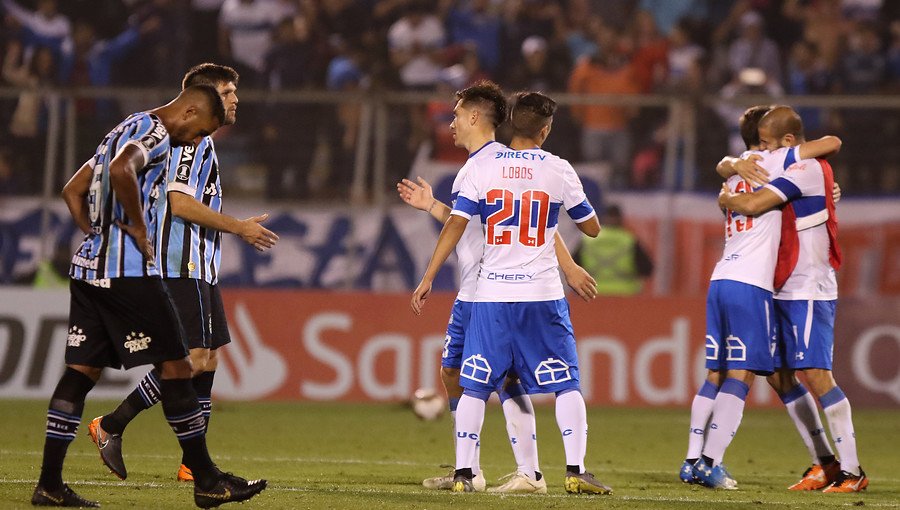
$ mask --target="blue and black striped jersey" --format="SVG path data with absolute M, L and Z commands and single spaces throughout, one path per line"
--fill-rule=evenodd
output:
M 117 200 L 110 183 L 109 164 L 127 145 L 133 145 L 142 151 L 145 164 L 137 173 L 137 179 L 140 190 L 140 199 L 148 234 L 153 242 L 156 238 L 156 203 L 161 192 L 160 186 L 165 184 L 164 178 L 170 155 L 170 138 L 165 127 L 156 115 L 146 112 L 131 114 L 105 137 L 88 163 L 94 171 L 88 195 L 89 211 L 92 232 L 87 235 L 72 259 L 69 275 L 74 279 L 90 281 L 124 277 L 159 276 L 159 271 L 152 261 L 146 260 L 134 239 L 116 225 L 117 220 L 128 223 L 123 207 Z
M 162 197 L 157 212 L 160 241 L 157 246 L 157 258 L 163 278 L 185 278 L 200 279 L 214 285 L 217 281 L 221 259 L 221 234 L 218 230 L 206 228 L 173 215 L 167 197 Z M 180 192 L 188 195 L 217 212 L 222 212 L 222 195 L 217 158 L 212 138 L 208 136 L 202 139 L 196 147 L 188 146 L 173 148 L 167 176 L 167 192 Z

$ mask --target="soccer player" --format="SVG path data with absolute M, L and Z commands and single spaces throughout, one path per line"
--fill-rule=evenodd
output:
M 414 292 L 410 306 L 420 315 L 438 270 L 458 242 L 472 216 L 479 215 L 485 231 L 484 249 L 464 348 L 460 382 L 465 391 L 460 399 L 456 420 L 457 447 L 454 492 L 472 492 L 473 458 L 484 417 L 485 402 L 492 391 L 499 390 L 508 374 L 517 374 L 526 393 L 556 393 L 557 421 L 562 433 L 566 456 L 566 492 L 607 494 L 612 491 L 584 469 L 587 432 L 586 409 L 579 385 L 577 353 L 567 304 L 558 274 L 554 240 L 560 209 L 564 208 L 584 233 L 596 237 L 600 228 L 595 212 L 585 197 L 580 181 L 569 163 L 539 148 L 550 132 L 556 102 L 541 93 L 517 94 L 510 120 L 515 134 L 531 141 L 532 150 L 517 151 L 501 146 L 484 146 L 485 135 L 479 132 L 475 121 L 484 113 L 483 102 L 461 97 L 454 110 L 453 132 L 472 155 L 465 167 L 457 202 L 443 229 L 422 281 Z
M 263 215 L 240 220 L 222 213 L 222 196 L 218 162 L 212 137 L 204 136 L 197 145 L 174 147 L 167 172 L 167 190 L 157 206 L 158 238 L 156 259 L 186 332 L 193 371 L 192 383 L 199 399 L 207 430 L 211 411 L 211 391 L 217 365 L 217 349 L 229 343 L 230 339 L 222 298 L 217 282 L 221 256 L 221 232 L 238 234 L 244 241 L 262 251 L 273 247 L 279 237 L 259 224 L 268 217 Z M 142 379 L 135 390 L 111 413 L 94 419 L 89 426 L 90 436 L 99 449 L 104 464 L 123 481 L 128 475 L 121 450 L 123 432 L 128 424 L 141 412 L 160 401 L 159 371 L 154 369 Z M 183 78 L 183 88 L 201 84 L 215 87 L 222 98 L 226 110 L 225 125 L 232 125 L 236 121 L 238 73 L 230 67 L 207 63 L 192 67 Z M 182 463 L 176 477 L 182 481 L 193 481 L 190 469 Z
M 828 441 L 821 432 L 822 425 L 815 407 L 815 403 L 795 377 L 787 392 L 782 392 L 781 374 L 777 373 L 767 378 L 771 386 L 777 391 L 803 440 L 815 459 L 833 457 Z M 734 175 L 738 175 L 753 187 L 765 185 L 768 181 L 768 172 L 756 163 L 761 159 L 758 125 L 760 120 L 772 107 L 768 106 L 753 106 L 746 110 L 739 120 L 740 132 L 748 150 L 738 158 L 726 157 L 718 164 L 716 171 L 726 179 Z M 679 477 L 683 483 L 696 483 L 692 469 L 702 451 L 706 435 L 706 428 L 712 412 L 713 404 L 721 383 L 721 373 L 716 370 L 708 370 L 707 378 L 692 401 L 687 455 L 679 473 Z M 826 145 L 825 151 L 832 146 Z
M 740 424 L 749 385 L 756 374 L 769 375 L 774 372 L 775 329 L 773 304 L 774 278 L 781 231 L 781 212 L 775 210 L 756 217 L 748 217 L 726 208 L 725 245 L 723 256 L 714 269 L 707 298 L 706 367 L 717 372 L 722 383 L 714 397 L 708 431 L 700 457 L 692 467 L 692 474 L 704 487 L 736 489 L 737 485 L 722 463 L 725 452 Z M 800 160 L 808 156 L 819 156 L 835 151 L 841 142 L 832 136 L 793 148 L 761 153 L 759 164 L 772 176 L 780 176 L 786 166 L 785 162 Z M 745 180 L 736 175 L 729 178 L 724 185 L 730 192 L 747 193 L 753 190 Z
M 837 238 L 837 218 L 831 194 L 833 175 L 830 165 L 822 160 L 805 160 L 799 158 L 782 176 L 760 190 L 742 195 L 722 194 L 722 204 L 740 214 L 751 215 L 763 214 L 786 203 L 792 207 L 785 219 L 796 224 L 794 229 L 785 229 L 783 235 L 791 234 L 790 238 L 781 242 L 789 247 L 793 269 L 775 296 L 775 309 L 781 340 L 779 348 L 780 361 L 790 371 L 784 381 L 789 384 L 793 379 L 793 371 L 801 370 L 824 410 L 840 459 L 840 470 L 822 492 L 835 493 L 859 492 L 866 489 L 869 480 L 859 463 L 850 404 L 835 380 L 832 371 L 837 284 L 835 271 L 840 267 L 841 258 Z M 803 142 L 803 127 L 799 115 L 788 107 L 776 107 L 764 116 L 759 125 L 761 142 L 770 150 Z M 835 470 L 833 455 L 829 464 L 814 464 L 803 476 L 810 481 L 809 489 L 821 488 Z M 802 391 L 782 388 L 783 394 Z
M 82 498 L 62 482 L 62 467 L 68 445 L 76 435 L 86 396 L 106 367 L 116 368 L 152 364 L 160 370 L 160 393 L 164 413 L 181 446 L 185 463 L 195 473 L 194 501 L 200 508 L 249 499 L 266 487 L 266 480 L 249 481 L 218 470 L 207 452 L 201 407 L 190 379 L 191 369 L 182 328 L 156 262 L 156 208 L 160 193 L 165 193 L 165 177 L 170 155 L 170 145 L 183 146 L 213 132 L 225 122 L 225 107 L 215 88 L 201 85 L 186 88 L 174 101 L 153 110 L 132 114 L 106 135 L 94 154 L 64 186 L 63 197 L 77 226 L 87 235 L 72 259 L 70 318 L 65 359 L 66 367 L 49 403 L 43 461 L 40 478 L 32 496 L 33 505 L 99 507 L 98 503 Z
M 455 420 L 456 410 L 464 389 L 459 385 L 463 346 L 474 297 L 479 264 L 484 248 L 484 239 L 478 221 L 470 221 L 456 247 L 460 274 L 460 290 L 451 312 L 441 363 L 441 378 L 448 395 L 451 417 Z M 512 493 L 546 493 L 546 482 L 539 470 L 533 405 L 517 379 L 513 379 L 498 393 L 507 423 L 507 429 L 517 466 L 503 485 L 488 490 L 489 492 Z M 430 184 L 419 176 L 417 184 L 405 178 L 397 185 L 400 196 L 406 203 L 427 212 L 443 224 L 450 218 L 451 208 L 434 198 Z M 555 233 L 556 253 L 568 284 L 587 302 L 596 297 L 596 282 L 586 271 L 575 263 L 560 235 Z M 426 488 L 451 489 L 453 485 L 454 471 L 450 475 L 426 479 L 423 483 Z M 473 488 L 483 490 L 484 478 L 481 472 L 477 445 L 473 466 Z M 534 141 L 518 134 L 510 141 L 510 147 L 517 151 L 534 148 Z M 455 178 L 452 190 L 454 197 L 459 194 L 462 171 Z M 460 92 L 459 96 L 480 94 L 483 90 L 473 87 L 472 90 Z M 500 116 L 500 110 L 505 111 L 505 103 L 495 105 L 495 115 Z M 483 92 L 495 99 L 492 88 L 484 88 Z M 475 122 L 489 122 L 491 120 L 480 118 Z M 494 138 L 493 129 L 487 138 Z M 461 138 L 457 138 L 455 143 L 462 144 Z

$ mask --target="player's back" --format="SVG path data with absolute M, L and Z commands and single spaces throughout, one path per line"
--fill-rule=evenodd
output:
M 476 301 L 510 302 L 555 300 L 565 297 L 558 272 L 554 236 L 556 232 L 561 208 L 565 208 L 576 221 L 585 221 L 595 214 L 586 200 L 580 181 L 569 163 L 550 153 L 537 148 L 519 151 L 500 146 L 476 161 L 465 177 L 458 202 L 465 198 L 469 205 L 480 213 L 484 232 L 484 252 L 478 281 Z
M 775 295 L 776 299 L 795 300 L 821 299 L 826 300 L 837 299 L 838 294 L 836 274 L 829 260 L 830 240 L 826 224 L 829 215 L 826 205 L 826 193 L 831 193 L 826 188 L 823 166 L 817 159 L 807 159 L 790 164 L 781 176 L 771 181 L 767 186 L 790 202 L 796 217 L 797 243 L 797 263 L 783 286 Z
M 782 214 L 780 209 L 774 209 L 758 216 L 748 217 L 729 210 L 725 210 L 725 245 L 722 257 L 714 269 L 711 280 L 733 280 L 756 286 L 769 291 L 774 291 L 773 281 L 780 237 Z M 777 178 L 784 173 L 785 160 L 794 157 L 795 148 L 783 148 L 772 152 L 760 151 L 747 151 L 742 157 L 755 153 L 763 158 L 757 163 L 767 170 L 771 178 Z M 734 175 L 725 182 L 732 193 L 749 193 L 753 191 L 752 186 L 739 176 Z
M 145 259 L 136 242 L 116 225 L 117 221 L 128 222 L 124 209 L 114 196 L 109 174 L 109 164 L 129 144 L 143 152 L 144 166 L 136 172 L 140 192 L 139 197 L 148 234 L 154 242 L 156 238 L 156 216 L 155 206 L 165 180 L 165 171 L 169 158 L 169 135 L 161 121 L 156 115 L 146 112 L 139 112 L 131 115 L 106 135 L 88 164 L 94 170 L 88 194 L 89 216 L 92 232 L 87 235 L 72 260 L 70 271 L 72 278 L 86 280 L 99 280 L 108 278 L 154 276 L 160 274 L 155 265 Z
M 160 238 L 157 248 L 157 258 L 164 278 L 189 278 L 200 279 L 216 285 L 221 261 L 221 232 L 215 229 L 206 228 L 173 215 L 168 198 L 168 192 L 184 193 L 216 212 L 222 212 L 222 193 L 217 156 L 213 139 L 206 135 L 195 147 L 190 145 L 174 148 L 167 172 L 167 194 L 161 197 L 157 210 L 158 225 Z

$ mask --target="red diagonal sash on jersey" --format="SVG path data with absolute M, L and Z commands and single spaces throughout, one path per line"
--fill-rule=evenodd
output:
M 832 191 L 834 186 L 834 180 L 833 171 L 829 163 L 823 159 L 818 159 L 823 170 L 824 178 L 826 202 L 826 207 L 828 211 L 828 219 L 826 223 L 829 239 L 829 261 L 834 270 L 839 270 L 842 263 L 842 254 L 837 240 L 838 226 L 835 203 Z

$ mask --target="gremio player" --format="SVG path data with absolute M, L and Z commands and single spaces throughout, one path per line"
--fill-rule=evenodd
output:
M 184 146 L 215 131 L 225 120 L 225 110 L 220 96 L 214 87 L 202 85 L 186 88 L 175 100 L 164 106 L 129 116 L 105 137 L 92 158 L 82 166 L 64 187 L 63 197 L 76 224 L 87 236 L 73 257 L 71 269 L 71 301 L 65 361 L 67 366 L 50 400 L 41 475 L 32 497 L 32 505 L 99 507 L 98 503 L 83 499 L 62 482 L 62 466 L 69 443 L 75 438 L 86 396 L 106 367 L 120 368 L 153 363 L 160 372 L 160 388 L 164 415 L 178 438 L 185 462 L 195 475 L 194 502 L 203 508 L 249 499 L 266 487 L 265 480 L 249 481 L 218 470 L 207 452 L 202 411 L 190 379 L 191 370 L 182 327 L 153 257 L 156 250 L 156 208 L 160 193 L 165 193 L 165 178 L 171 145 Z
M 240 220 L 222 213 L 222 192 L 218 161 L 212 136 L 204 136 L 197 144 L 173 148 L 167 174 L 167 188 L 157 208 L 158 238 L 156 258 L 186 331 L 193 371 L 192 383 L 198 395 L 207 430 L 211 411 L 211 392 L 217 364 L 217 349 L 229 343 L 230 339 L 222 298 L 217 282 L 221 258 L 221 233 L 225 232 L 239 235 L 244 241 L 262 251 L 274 246 L 279 237 L 259 224 L 268 217 L 263 215 Z M 122 434 L 129 423 L 142 411 L 156 404 L 160 398 L 159 371 L 154 369 L 142 379 L 135 390 L 111 413 L 94 419 L 89 426 L 90 437 L 98 447 L 104 464 L 121 479 L 128 477 L 121 450 Z M 230 67 L 206 63 L 191 68 L 185 75 L 182 84 L 184 88 L 201 84 L 215 87 L 222 98 L 226 110 L 225 126 L 236 122 L 238 73 Z M 190 470 L 183 462 L 177 473 L 177 479 L 183 481 L 194 480 Z
M 456 247 L 460 276 L 460 290 L 452 308 L 441 361 L 441 379 L 447 392 L 451 415 L 455 423 L 456 410 L 464 389 L 460 385 L 460 373 L 465 336 L 471 313 L 480 261 L 483 253 L 484 239 L 480 222 L 470 221 Z M 498 394 L 507 423 L 507 430 L 517 466 L 516 471 L 507 476 L 508 480 L 501 486 L 489 489 L 489 492 L 514 493 L 546 493 L 546 484 L 539 467 L 533 404 L 516 378 L 512 378 Z M 491 84 L 480 83 L 457 93 L 458 98 L 470 103 L 482 101 L 493 113 L 472 118 L 455 118 L 450 127 L 457 146 L 464 147 L 493 148 L 502 146 L 494 141 L 495 117 L 505 118 L 506 103 L 499 88 Z M 405 178 L 397 185 L 400 196 L 407 203 L 430 214 L 443 224 L 450 218 L 451 208 L 435 199 L 430 184 L 420 177 L 417 184 Z M 586 302 L 596 297 L 596 284 L 592 277 L 574 262 L 559 233 L 555 235 L 557 256 L 568 283 Z M 422 482 L 425 487 L 433 489 L 451 489 L 453 485 L 454 471 L 447 476 L 428 478 Z M 483 491 L 485 482 L 480 467 L 480 440 L 473 461 L 473 488 Z M 510 144 L 515 149 L 523 150 L 533 148 L 534 141 L 515 135 Z M 458 195 L 462 180 L 471 165 L 467 163 L 460 171 L 453 183 L 452 192 L 454 198 Z
M 744 195 L 722 194 L 722 204 L 746 215 L 766 214 L 772 209 L 789 202 L 791 209 L 786 219 L 794 224 L 795 228 L 785 229 L 783 234 L 792 236 L 783 240 L 791 259 L 789 275 L 774 297 L 781 343 L 778 350 L 778 362 L 788 373 L 785 381 L 793 380 L 793 371 L 801 370 L 823 408 L 840 460 L 840 471 L 831 479 L 831 466 L 815 464 L 804 474 L 804 481 L 817 482 L 819 488 L 830 480 L 823 492 L 834 493 L 858 492 L 866 489 L 869 480 L 859 464 L 850 404 L 833 377 L 834 322 L 837 298 L 836 270 L 840 267 L 841 257 L 837 241 L 837 217 L 831 194 L 833 175 L 830 165 L 822 160 L 802 160 L 798 159 L 782 176 L 756 192 Z M 799 115 L 788 107 L 776 107 L 760 121 L 760 139 L 769 150 L 803 141 L 803 127 Z
M 472 491 L 473 458 L 483 422 L 485 403 L 491 392 L 499 390 L 510 372 L 518 376 L 527 394 L 555 392 L 558 422 L 566 451 L 566 490 L 572 493 L 585 492 L 606 494 L 612 491 L 584 469 L 587 429 L 585 404 L 580 392 L 576 346 L 568 308 L 558 273 L 554 239 L 561 207 L 565 209 L 585 234 L 596 236 L 600 228 L 595 212 L 585 197 L 580 181 L 569 163 L 539 148 L 549 133 L 556 102 L 538 92 L 518 95 L 511 114 L 514 130 L 532 140 L 535 149 L 516 151 L 503 146 L 486 146 L 472 159 L 450 218 L 444 226 L 423 279 L 413 294 L 411 305 L 415 313 L 420 314 L 437 271 L 459 241 L 471 217 L 478 214 L 484 229 L 484 248 L 472 311 L 464 347 L 460 382 L 464 390 L 457 412 L 456 423 L 457 444 L 454 492 Z M 460 100 L 455 109 L 457 119 L 478 115 L 474 106 Z

